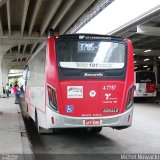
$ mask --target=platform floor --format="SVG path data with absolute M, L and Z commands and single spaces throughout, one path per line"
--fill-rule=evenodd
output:
M 0 98 L 0 154 L 17 154 L 21 155 L 26 154 L 30 154 L 31 152 L 30 148 L 29 147 L 29 142 L 27 141 L 27 137 L 25 128 L 20 109 L 19 104 L 14 104 L 15 97 L 11 96 L 13 97 L 5 98 Z

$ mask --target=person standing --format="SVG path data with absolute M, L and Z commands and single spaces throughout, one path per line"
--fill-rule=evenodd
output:
M 19 97 L 18 93 L 19 91 L 19 87 L 17 83 L 13 86 L 12 90 L 13 88 L 13 92 L 15 95 L 15 104 L 19 104 Z
M 24 94 L 24 91 L 23 84 L 20 88 L 21 93 Z
M 9 96 L 10 88 L 8 82 L 6 85 L 6 93 L 8 99 Z
M 5 91 L 5 87 L 3 85 L 3 97 L 4 97 L 6 92 Z

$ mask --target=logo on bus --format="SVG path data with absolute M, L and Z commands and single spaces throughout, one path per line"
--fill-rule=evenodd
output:
M 91 77 L 102 77 L 104 75 L 101 73 L 96 73 L 98 74 L 92 73 L 84 73 L 84 76 Z
M 102 112 L 105 113 L 118 113 L 119 111 L 119 109 L 103 109 Z
M 103 103 L 108 104 L 114 104 L 112 103 L 116 104 L 118 99 L 116 98 L 118 97 L 112 97 L 112 94 L 111 93 L 107 93 L 103 96 L 105 96 L 105 101 L 104 99 Z
M 67 98 L 83 98 L 83 86 L 67 86 Z
M 72 105 L 66 105 L 66 113 L 73 113 L 74 111 L 74 106 Z
M 92 97 L 95 97 L 96 96 L 96 92 L 93 90 L 91 90 L 89 94 L 91 98 Z
M 111 95 L 111 93 L 107 94 L 105 94 L 106 100 L 109 100 L 109 98 Z

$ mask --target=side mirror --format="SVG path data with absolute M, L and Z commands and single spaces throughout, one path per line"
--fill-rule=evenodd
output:
M 23 76 L 22 76 L 24 80 L 28 80 L 30 77 L 30 71 L 24 70 L 23 72 Z

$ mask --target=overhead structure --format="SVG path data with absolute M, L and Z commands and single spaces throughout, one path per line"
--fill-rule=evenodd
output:
M 129 22 L 110 32 L 109 34 L 123 37 L 126 37 L 132 40 L 134 49 L 135 63 L 135 69 L 138 70 L 142 70 L 146 69 L 151 70 L 153 69 L 155 65 L 160 64 L 160 5 L 159 5 L 150 10 Z M 148 65 L 148 67 L 144 69 L 144 65 Z
M 59 34 L 74 33 L 80 28 L 84 25 L 101 11 L 115 0 L 0 0 L 0 46 L 7 45 L 8 49 L 7 54 L 20 55 L 20 54 L 24 55 L 28 53 L 32 53 L 36 50 L 40 43 L 46 40 L 47 36 L 47 32 L 49 29 L 53 29 L 55 33 Z M 0 50 L 1 53 L 1 47 Z

